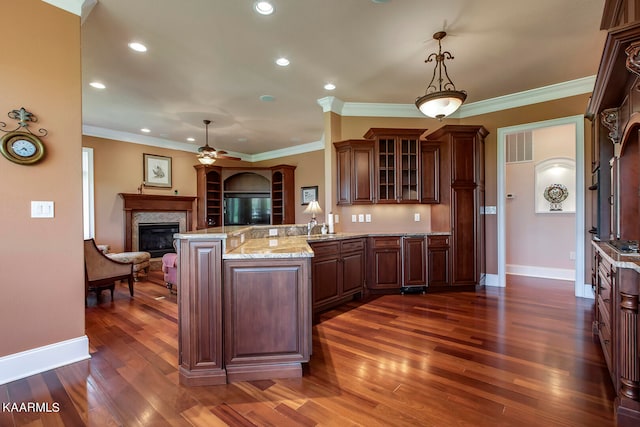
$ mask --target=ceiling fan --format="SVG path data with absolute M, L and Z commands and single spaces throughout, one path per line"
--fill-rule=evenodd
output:
M 218 150 L 208 145 L 208 128 L 210 123 L 211 125 L 211 120 L 204 119 L 203 122 L 205 125 L 205 145 L 198 148 L 199 156 L 198 154 L 198 159 L 201 164 L 207 165 L 211 165 L 218 159 L 240 160 L 239 157 L 228 156 L 226 151 L 222 150 Z

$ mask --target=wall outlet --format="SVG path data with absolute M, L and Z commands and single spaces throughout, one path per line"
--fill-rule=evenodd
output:
M 351 217 L 352 222 L 357 222 L 357 216 L 356 214 L 352 214 Z
M 372 219 L 371 216 L 371 214 L 366 214 L 365 217 L 365 222 L 370 223 Z
M 278 230 L 274 228 L 270 229 L 269 230 L 269 236 L 277 236 L 278 234 Z
M 484 214 L 490 215 L 494 215 L 497 213 L 497 209 L 496 206 L 485 206 L 484 209 Z
M 572 251 L 571 251 L 569 255 L 569 259 L 571 260 L 575 260 L 576 258 L 576 252 Z
M 334 215 L 334 222 L 335 224 L 339 223 L 339 215 L 335 214 L 337 215 Z
M 364 219 L 364 214 L 358 214 L 358 222 L 364 222 L 365 218 Z
M 420 213 L 414 213 L 414 221 L 416 222 L 420 222 L 421 218 L 420 217 Z

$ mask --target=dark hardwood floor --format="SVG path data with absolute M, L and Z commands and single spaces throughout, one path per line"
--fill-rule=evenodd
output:
M 571 283 L 511 276 L 507 289 L 488 288 L 484 292 L 416 295 L 389 295 L 363 302 L 353 302 L 319 316 L 322 321 L 313 328 L 313 355 L 301 379 L 246 382 L 220 386 L 187 388 L 178 385 L 177 356 L 177 300 L 162 285 L 158 273 L 153 273 L 149 281 L 136 283 L 136 296 L 131 300 L 125 285 L 118 285 L 113 304 L 107 293 L 99 304 L 92 298 L 86 312 L 86 331 L 91 343 L 91 359 L 0 386 L 0 403 L 45 402 L 59 404 L 59 413 L 0 412 L 0 426 L 342 426 L 614 426 L 612 405 L 614 394 L 600 349 L 591 333 L 592 301 L 574 298 Z

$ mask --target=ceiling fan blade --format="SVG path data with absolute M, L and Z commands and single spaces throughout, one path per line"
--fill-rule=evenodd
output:
M 241 160 L 241 158 L 239 157 L 230 156 L 224 155 L 220 155 L 216 157 L 219 159 L 237 160 Z

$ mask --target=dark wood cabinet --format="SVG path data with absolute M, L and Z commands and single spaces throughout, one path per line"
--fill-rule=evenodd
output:
M 287 224 L 295 224 L 295 166 L 285 165 L 279 165 L 272 168 L 272 191 L 271 196 L 272 220 L 272 224 L 276 225 Z
M 590 232 L 602 240 L 640 240 L 640 223 L 637 218 L 640 207 L 640 141 L 638 135 L 640 128 L 640 93 L 637 88 L 640 83 L 640 17 L 637 0 L 606 0 L 600 27 L 608 31 L 596 80 L 585 116 L 592 121 L 592 191 L 594 215 Z M 592 278 L 595 294 L 594 317 L 594 332 L 598 335 L 616 393 L 614 407 L 617 427 L 640 425 L 640 308 L 640 274 L 637 267 L 631 269 L 628 257 L 614 251 L 610 245 L 595 240 L 592 244 L 595 249 Z
M 428 237 L 427 249 L 428 283 L 429 290 L 447 290 L 450 286 L 449 236 L 441 235 L 433 235 Z
M 426 129 L 371 128 L 363 137 L 374 141 L 374 145 L 376 180 L 376 203 L 420 203 L 421 199 L 421 168 L 420 153 L 421 149 L 420 138 Z
M 223 225 L 223 198 L 221 172 L 221 168 L 219 167 L 199 164 L 194 166 L 196 170 L 197 182 L 197 228 L 202 229 L 210 227 L 218 227 Z
M 373 175 L 374 165 L 374 142 L 370 140 L 348 140 L 335 143 L 337 172 L 337 205 L 365 204 L 370 204 L 374 202 L 374 179 Z
M 427 136 L 427 142 L 439 145 L 440 167 L 440 203 L 432 206 L 431 214 L 433 231 L 450 232 L 450 282 L 452 286 L 472 290 L 476 285 L 483 284 L 486 271 L 485 264 L 485 235 L 484 216 L 480 214 L 484 206 L 484 141 L 489 132 L 482 126 L 448 125 Z
M 403 278 L 401 292 L 414 291 L 416 290 L 425 292 L 427 283 L 427 268 L 426 245 L 426 241 L 424 236 L 405 236 L 402 238 L 403 248 L 402 254 L 403 270 Z
M 369 254 L 370 263 L 368 268 L 370 277 L 367 282 L 368 289 L 373 291 L 382 290 L 399 290 L 402 286 L 402 236 L 375 236 L 368 238 Z
M 437 144 L 422 142 L 421 147 L 421 203 L 428 204 L 439 203 L 440 199 L 440 146 Z
M 315 314 L 336 306 L 358 295 L 362 295 L 365 283 L 365 253 L 366 243 L 364 238 L 319 242 L 309 242 L 314 254 L 311 265 L 312 287 L 312 299 L 313 313 Z

